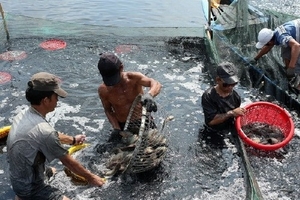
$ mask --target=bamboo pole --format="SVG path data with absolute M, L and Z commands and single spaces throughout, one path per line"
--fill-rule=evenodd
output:
M 6 38 L 8 42 L 9 40 L 10 36 L 9 38 L 9 33 L 7 27 L 5 18 L 3 9 L 1 3 L 0 4 L 0 10 L 3 21 L 3 25 L 6 33 Z

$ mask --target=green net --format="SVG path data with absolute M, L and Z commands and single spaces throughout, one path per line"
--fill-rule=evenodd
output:
M 164 121 L 160 129 L 158 129 L 154 119 L 155 114 L 153 113 L 147 112 L 145 106 L 141 104 L 142 96 L 138 95 L 132 105 L 123 131 L 120 133 L 122 136 L 122 145 L 115 149 L 110 157 L 106 163 L 106 167 L 111 171 L 106 171 L 104 175 L 109 175 L 113 174 L 117 172 L 122 172 L 126 171 L 132 173 L 139 173 L 143 172 L 148 171 L 158 166 L 163 159 L 167 151 L 168 145 L 166 130 L 164 128 L 166 122 L 172 120 L 172 116 L 167 117 Z
M 210 53 L 213 61 L 214 59 L 217 63 L 225 60 L 233 62 L 240 69 L 239 71 L 242 85 L 250 88 L 258 88 L 267 94 L 273 96 L 279 101 L 293 109 L 298 109 L 299 105 L 298 96 L 289 90 L 289 85 L 286 76 L 283 62 L 281 56 L 281 52 L 280 47 L 276 46 L 266 55 L 259 59 L 258 63 L 254 66 L 249 63 L 250 58 L 254 58 L 258 52 L 255 46 L 257 39 L 258 32 L 263 28 L 274 29 L 285 22 L 298 18 L 290 14 L 267 9 L 258 9 L 250 5 L 247 0 L 240 0 L 227 4 L 222 4 L 222 0 L 218 8 L 211 7 L 211 27 L 213 31 L 213 36 L 211 41 L 207 41 L 210 43 Z M 208 69 L 213 77 L 215 76 L 215 67 Z
M 250 5 L 247 0 L 236 0 L 232 2 L 219 1 L 210 2 L 211 8 L 210 17 L 212 30 L 209 35 L 207 42 L 212 62 L 215 65 L 226 60 L 234 63 L 239 69 L 242 85 L 249 88 L 257 88 L 267 94 L 272 96 L 289 107 L 299 110 L 299 102 L 294 94 L 289 90 L 288 81 L 286 77 L 284 66 L 281 56 L 281 52 L 280 47 L 274 47 L 269 53 L 262 57 L 256 65 L 250 64 L 250 58 L 254 58 L 258 52 L 255 46 L 257 39 L 258 32 L 263 28 L 269 28 L 273 30 L 278 26 L 285 22 L 298 18 L 295 16 L 273 10 L 265 9 L 260 10 Z M 237 141 L 242 152 L 246 174 L 247 184 L 247 199 L 263 199 L 254 175 L 253 175 L 250 164 L 243 145 L 241 141 Z M 216 76 L 216 67 L 209 66 L 207 69 L 213 78 Z
M 132 153 L 132 156 L 129 162 L 128 167 L 128 171 L 134 173 L 138 173 L 147 171 L 157 166 L 163 159 L 167 149 L 167 139 L 163 133 L 162 135 L 163 126 L 160 131 L 157 128 L 151 113 L 147 112 L 145 106 L 142 106 L 141 101 L 142 96 L 138 95 L 132 105 L 129 115 L 128 115 L 124 130 L 129 132 L 133 134 L 137 134 L 138 138 L 135 143 L 135 148 Z

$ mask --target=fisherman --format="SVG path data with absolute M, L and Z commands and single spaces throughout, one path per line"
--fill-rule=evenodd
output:
M 62 144 L 68 144 L 73 145 L 82 144 L 85 140 L 85 135 L 80 134 L 75 136 L 66 135 L 57 131 L 50 125 L 46 119 L 46 114 L 53 111 L 57 105 L 58 96 L 65 98 L 68 94 L 59 86 L 59 80 L 55 75 L 41 71 L 40 73 L 34 74 L 28 84 L 26 92 L 26 99 L 30 102 L 31 106 L 19 113 L 14 119 L 7 140 L 7 158 L 9 165 L 10 178 L 13 189 L 16 194 L 16 199 L 27 200 L 40 199 L 38 200 L 58 199 L 69 200 L 59 189 L 53 187 L 45 183 L 45 163 L 47 159 L 48 163 L 57 158 L 69 169 L 75 173 L 85 178 L 91 185 L 100 186 L 104 185 L 104 180 L 86 169 L 77 161 L 70 156 Z
M 245 109 L 241 107 L 241 98 L 237 92 L 233 89 L 235 85 L 237 85 L 239 81 L 237 70 L 233 64 L 229 62 L 222 62 L 217 67 L 217 75 L 215 79 L 216 84 L 205 91 L 202 96 L 202 105 L 204 113 L 205 120 L 204 129 L 200 134 L 204 139 L 208 139 L 211 143 L 220 145 L 225 144 L 223 140 L 226 135 L 234 126 L 234 121 L 235 117 L 239 116 L 244 115 Z
M 295 89 L 300 90 L 300 43 L 300 19 L 294 19 L 296 20 L 289 21 L 277 27 L 274 31 L 270 29 L 264 28 L 259 32 L 258 37 L 258 41 L 255 48 L 262 49 L 258 53 L 254 58 L 254 61 L 256 61 L 264 55 L 268 53 L 274 46 L 281 46 L 281 56 L 285 65 L 287 78 L 292 81 L 290 83 Z
M 117 141 L 121 139 L 120 131 L 124 130 L 125 123 L 130 110 L 131 106 L 135 99 L 139 94 L 143 94 L 142 102 L 146 107 L 148 112 L 157 112 L 157 106 L 153 98 L 159 94 L 162 87 L 160 83 L 152 78 L 146 76 L 139 72 L 125 72 L 123 63 L 120 60 L 115 54 L 108 52 L 100 54 L 101 55 L 98 64 L 98 68 L 103 80 L 98 89 L 98 94 L 103 106 L 106 115 L 113 128 L 109 141 Z M 142 87 L 149 87 L 149 90 L 145 95 Z

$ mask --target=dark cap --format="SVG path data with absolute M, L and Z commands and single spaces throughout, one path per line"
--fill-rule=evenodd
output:
M 226 83 L 231 84 L 236 83 L 240 80 L 239 79 L 237 75 L 238 74 L 237 71 L 236 67 L 231 63 L 229 62 L 222 62 L 224 63 L 220 63 L 217 67 L 217 75 Z
M 58 96 L 65 98 L 67 96 L 67 92 L 63 90 L 60 86 L 60 79 L 54 75 L 46 72 L 40 72 L 38 73 L 37 73 L 32 76 L 30 81 L 33 89 L 39 91 L 51 91 L 55 92 Z
M 111 53 L 104 53 L 100 54 L 100 59 L 98 63 L 98 67 L 99 71 L 102 76 L 104 83 L 108 86 L 112 86 L 116 84 L 121 80 L 120 71 L 121 64 L 122 64 L 118 57 L 115 54 Z

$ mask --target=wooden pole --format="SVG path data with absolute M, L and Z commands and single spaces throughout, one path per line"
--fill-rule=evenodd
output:
M 5 18 L 3 9 L 1 3 L 0 4 L 0 10 L 3 21 L 3 25 L 6 33 L 6 37 L 7 41 L 8 41 L 10 37 L 9 38 L 9 33 L 7 27 Z

